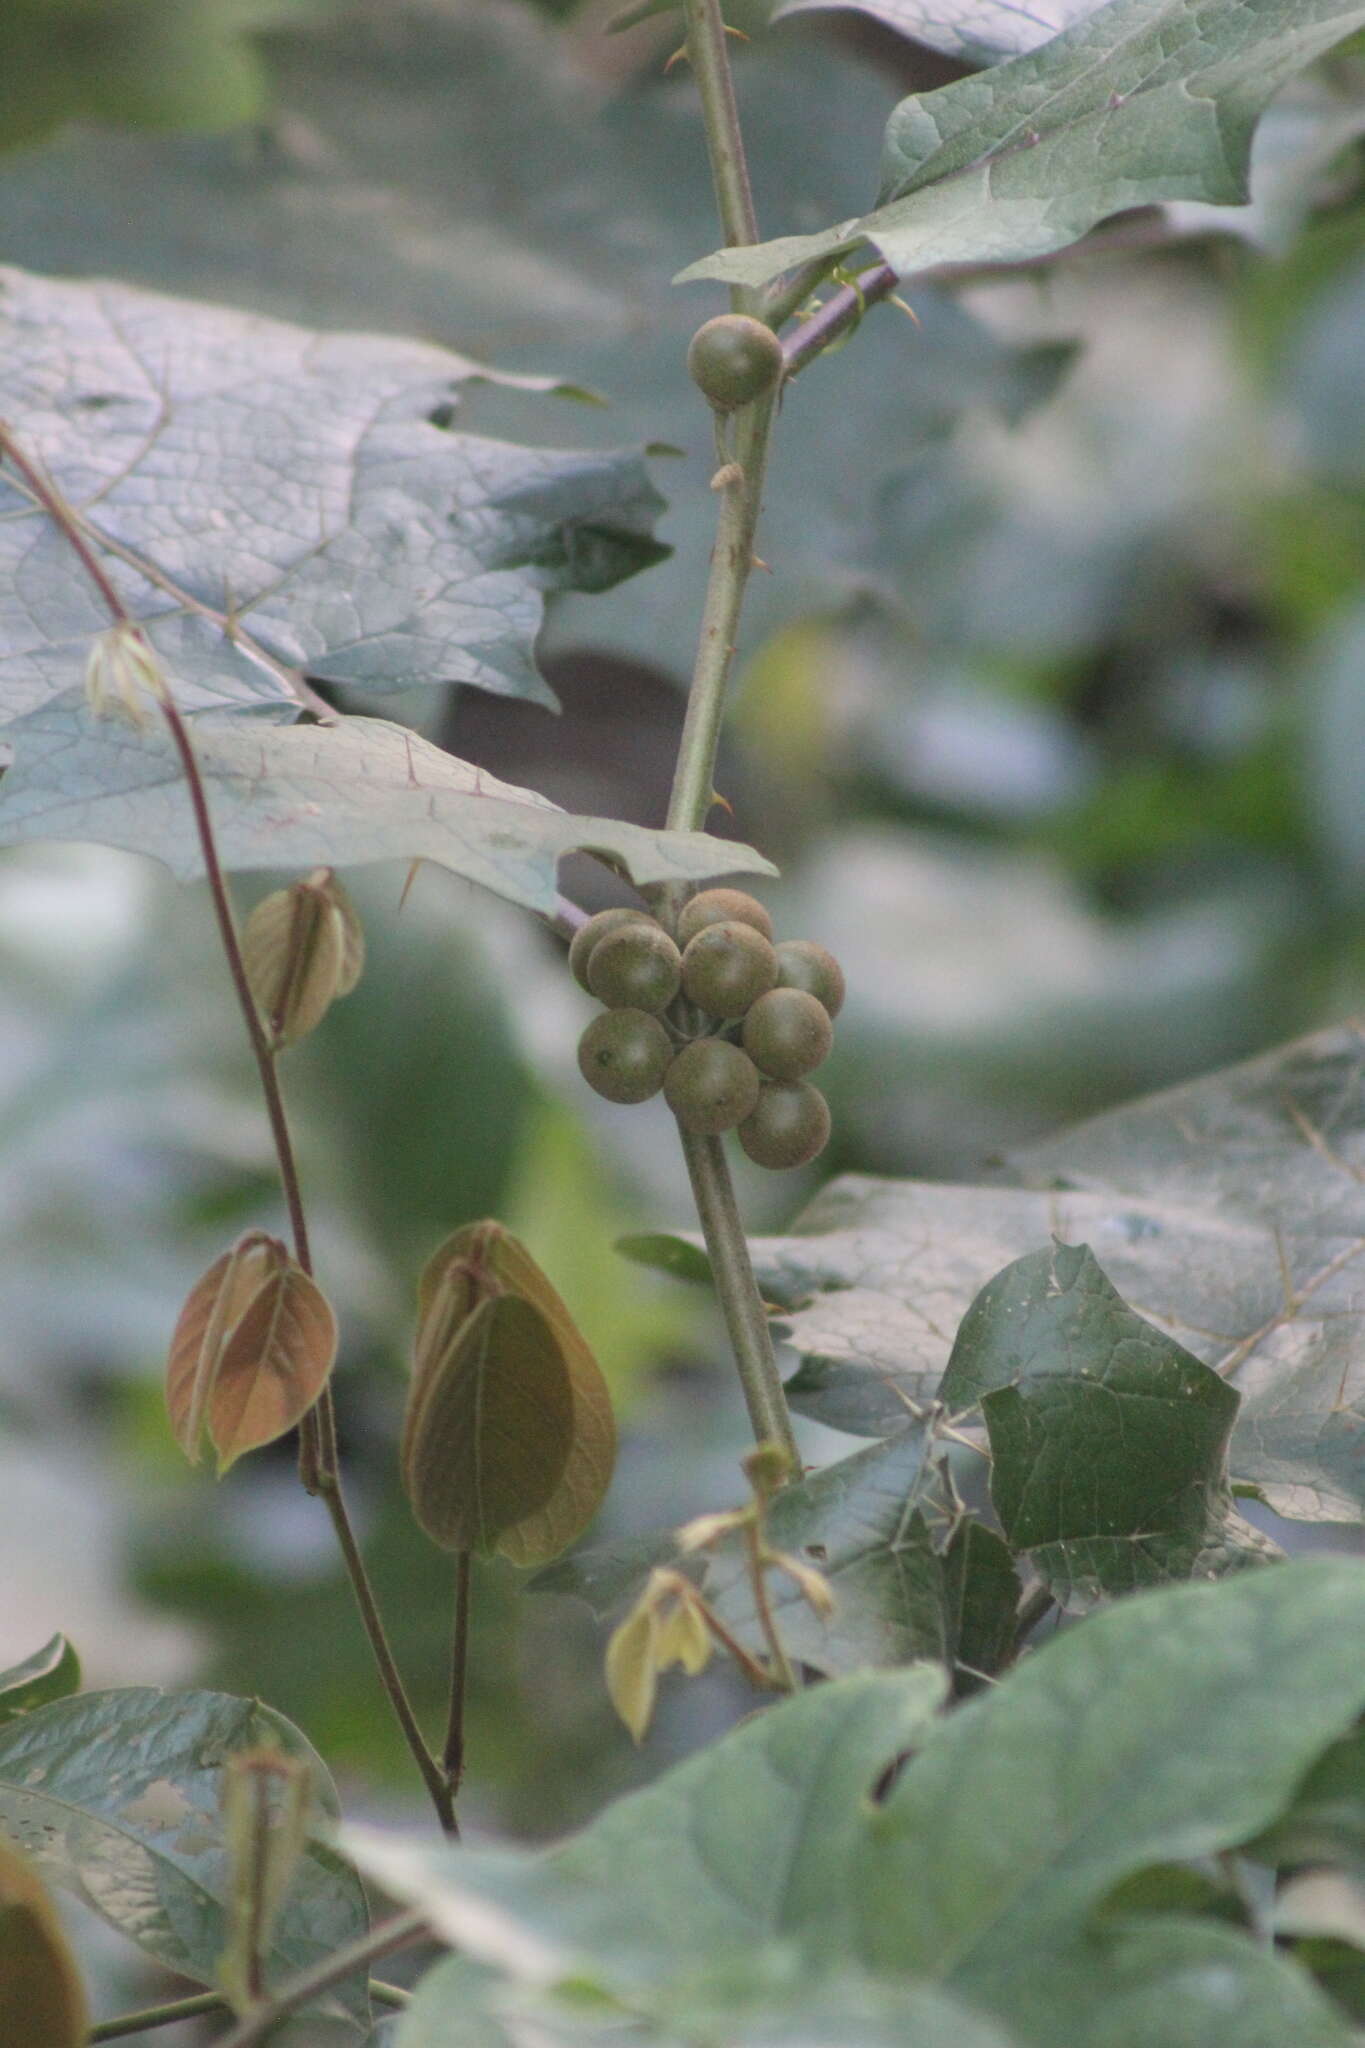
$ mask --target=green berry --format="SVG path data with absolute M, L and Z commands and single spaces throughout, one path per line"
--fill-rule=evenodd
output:
M 782 941 L 776 948 L 779 970 L 779 986 L 800 989 L 814 996 L 823 1006 L 832 1020 L 838 1015 L 845 999 L 845 979 L 838 960 L 822 946 L 810 940 Z
M 723 1039 L 700 1038 L 685 1046 L 673 1060 L 663 1081 L 665 1097 L 683 1129 L 694 1134 L 715 1135 L 733 1127 L 751 1114 L 759 1100 L 760 1078 L 750 1058 L 738 1047 Z
M 569 949 L 569 964 L 575 978 L 584 990 L 591 993 L 587 972 L 590 956 L 603 936 L 628 924 L 642 923 L 647 926 L 655 923 L 646 911 L 617 907 L 599 912 L 589 919 L 576 933 Z
M 591 1088 L 612 1102 L 631 1104 L 645 1101 L 660 1090 L 673 1058 L 673 1044 L 658 1018 L 638 1009 L 616 1009 L 597 1016 L 582 1034 L 577 1051 L 580 1069 Z
M 807 1165 L 823 1150 L 830 1133 L 831 1121 L 827 1101 L 818 1089 L 802 1080 L 792 1083 L 765 1081 L 753 1112 L 740 1124 L 738 1134 L 743 1150 L 756 1164 L 776 1171 Z
M 592 950 L 588 966 L 588 983 L 591 993 L 611 1009 L 634 1008 L 656 1013 L 667 1008 L 679 991 L 681 979 L 681 958 L 678 947 L 661 928 L 640 922 L 622 925 L 601 937 Z
M 748 315 L 724 314 L 707 321 L 693 336 L 687 355 L 688 372 L 715 410 L 725 413 L 756 401 L 776 385 L 783 371 L 783 349 L 776 335 L 765 323 Z
M 817 1068 L 829 1053 L 834 1038 L 829 1014 L 817 998 L 803 990 L 779 986 L 756 1000 L 745 1016 L 742 1031 L 742 1046 L 765 1076 L 784 1082 L 795 1081 Z
M 677 943 L 684 948 L 706 925 L 722 922 L 736 922 L 751 926 L 770 942 L 773 937 L 773 923 L 768 911 L 757 899 L 742 891 L 725 888 L 718 888 L 702 892 L 688 901 L 677 919 Z
M 775 986 L 778 972 L 776 952 L 768 940 L 750 925 L 729 922 L 706 925 L 687 945 L 682 956 L 682 984 L 684 996 L 711 1017 L 727 1019 L 741 1018 L 756 1000 Z

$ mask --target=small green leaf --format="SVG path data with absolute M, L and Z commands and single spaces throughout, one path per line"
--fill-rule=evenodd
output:
M 992 1448 L 991 1497 L 1012 1550 L 1026 1558 L 1063 1606 L 1079 1606 L 1103 1596 L 1266 1561 L 1280 1552 L 1235 1512 L 1227 1477 L 1227 1448 L 1240 1401 L 1226 1381 L 1125 1305 L 1087 1246 L 1056 1245 L 1013 1262 L 983 1288 L 962 1321 L 940 1394 L 952 1410 L 980 1401 Z
M 1034 49 L 1083 16 L 1094 13 L 1101 0 L 1031 0 L 1026 8 L 1011 0 L 783 0 L 771 17 L 775 21 L 810 10 L 837 7 L 854 9 L 877 20 L 902 35 L 970 64 L 988 64 Z
M 89 2023 L 88 2009 L 80 1974 L 52 1903 L 31 1862 L 0 1843 L 0 2038 L 8 2048 L 85 2048 Z
M 770 1606 L 787 1655 L 831 1675 L 907 1663 L 916 1658 L 945 1660 L 950 1653 L 943 1555 L 958 1513 L 942 1467 L 942 1446 L 929 1429 L 912 1425 L 898 1436 L 858 1452 L 779 1492 L 767 1512 L 767 1536 L 772 1548 L 792 1552 L 823 1575 L 834 1593 L 834 1611 L 828 1622 L 821 1619 L 786 1574 L 773 1570 L 767 1580 Z M 765 1648 L 742 1546 L 733 1541 L 710 1563 L 702 1589 L 724 1623 L 752 1650 Z
M 635 1263 L 679 1279 L 699 1284 L 713 1285 L 713 1275 L 709 1257 L 702 1247 L 680 1236 L 667 1233 L 630 1234 L 617 1239 L 615 1248 L 621 1255 Z
M 64 1635 L 59 1632 L 30 1657 L 0 1673 L 0 1724 L 34 1708 L 78 1692 L 81 1684 L 81 1670 L 77 1653 Z
M 255 1701 L 202 1691 L 174 1694 L 144 1687 L 89 1693 L 37 1709 L 0 1728 L 0 1834 L 32 1858 L 44 1879 L 71 1892 L 168 1969 L 211 1985 L 225 1940 L 225 1908 L 230 1882 L 220 1804 L 221 1768 L 230 1755 L 270 1745 L 307 1762 L 321 1810 L 332 1819 L 338 1812 L 336 1794 L 324 1765 L 294 1725 Z M 271 1985 L 312 1965 L 368 1931 L 364 1893 L 354 1873 L 329 1849 L 310 1841 L 274 1926 L 268 1960 Z M 370 2022 L 364 1973 L 326 1994 L 315 2009 L 345 2020 L 363 2037 Z

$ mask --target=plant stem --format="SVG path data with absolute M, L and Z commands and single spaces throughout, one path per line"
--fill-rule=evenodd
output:
M 254 1057 L 266 1107 L 297 1264 L 311 1276 L 312 1260 L 300 1180 L 280 1083 L 275 1050 L 252 994 L 202 776 L 187 726 L 164 677 L 157 697 L 184 775 L 221 944 Z M 300 1428 L 300 1473 L 309 1493 L 323 1493 L 356 1600 L 390 1702 L 447 1833 L 455 1830 L 446 1784 L 418 1728 L 386 1640 L 375 1597 L 349 1519 L 340 1483 L 333 1398 L 328 1386 Z M 77 514 L 55 483 L 26 455 L 4 423 L 0 421 L 0 456 L 12 464 L 79 558 L 116 625 L 135 635 L 151 656 L 140 627 L 128 611 L 98 557 Z
M 428 1923 L 417 1911 L 405 1911 L 387 1920 L 364 1937 L 344 1946 L 319 1964 L 297 1976 L 242 2019 L 240 2023 L 217 2043 L 215 2048 L 253 2048 L 281 2018 L 298 2009 L 354 1971 L 426 1935 Z
M 800 1472 L 800 1460 L 785 1396 L 777 1370 L 767 1316 L 754 1279 L 745 1236 L 720 1140 L 679 1131 L 719 1298 L 756 1442 L 775 1441 L 788 1455 L 793 1473 Z
M 893 293 L 898 281 L 896 272 L 887 264 L 879 264 L 860 276 L 856 287 L 842 285 L 803 323 L 782 339 L 786 380 L 791 380 L 834 341 L 858 323 L 866 309 Z
M 203 2015 L 228 2009 L 228 2000 L 218 1992 L 207 1992 L 132 2011 L 95 2024 L 88 2037 L 90 2045 L 125 2038 Z M 411 2002 L 411 1993 L 402 1987 L 372 1978 L 369 1982 L 370 1997 L 377 2003 L 401 2010 Z
M 772 1660 L 774 1679 L 785 1690 L 792 1693 L 797 1689 L 796 1678 L 780 1636 L 772 1610 L 766 1582 L 764 1549 L 758 1525 L 754 1522 L 745 1523 L 743 1534 L 757 1617 Z
M 744 595 L 751 570 L 776 393 L 741 409 L 734 417 L 734 460 L 722 468 L 716 533 L 691 684 L 667 818 L 669 830 L 703 830 L 713 802 L 716 753 Z M 679 1134 L 730 1340 L 756 1440 L 778 1442 L 799 1471 L 799 1459 L 763 1304 L 756 1287 L 724 1153 L 717 1139 L 685 1133 Z M 688 57 L 698 84 L 721 229 L 729 246 L 747 246 L 759 238 L 718 0 L 685 0 Z M 759 296 L 737 290 L 731 296 L 736 311 L 760 310 Z
M 467 1549 L 458 1552 L 453 1613 L 453 1629 L 448 1720 L 442 1758 L 451 1800 L 457 1797 L 464 1764 L 464 1716 L 467 1670 L 471 1580 L 471 1554 Z
M 747 164 L 739 123 L 725 30 L 719 0 L 684 0 L 687 57 L 699 91 L 718 214 L 727 247 L 750 246 L 759 238 Z M 732 289 L 732 303 L 736 311 L 751 311 L 755 295 L 741 286 Z
M 204 2014 L 226 2009 L 228 2000 L 217 1992 L 208 1992 L 132 2011 L 93 2025 L 88 2038 L 91 2044 L 124 2038 Z

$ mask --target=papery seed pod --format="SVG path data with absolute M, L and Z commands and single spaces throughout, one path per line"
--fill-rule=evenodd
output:
M 34 1865 L 8 1844 L 0 1842 L 0 2039 L 7 2048 L 85 2048 L 91 2020 L 82 1981 L 55 1906 Z
M 615 1461 L 616 1433 L 609 1392 L 594 1356 L 562 1300 L 525 1245 L 496 1220 L 487 1220 L 464 1227 L 447 1239 L 428 1262 L 419 1283 L 419 1326 L 401 1457 L 406 1463 L 413 1424 L 425 1395 L 424 1382 L 463 1319 L 481 1302 L 508 1291 L 533 1304 L 553 1330 L 568 1372 L 572 1396 L 572 1440 L 561 1481 L 544 1505 L 503 1530 L 495 1545 L 499 1553 L 521 1567 L 546 1563 L 575 1541 L 597 1512 L 609 1484 Z
M 175 1437 L 191 1461 L 196 1462 L 205 1429 L 217 1453 L 220 1477 L 243 1453 L 274 1441 L 297 1424 L 323 1391 L 335 1360 L 338 1330 L 332 1309 L 313 1279 L 296 1265 L 281 1242 L 260 1231 L 248 1233 L 210 1268 L 188 1295 L 172 1337 L 166 1375 L 166 1400 Z
M 273 1044 L 280 1049 L 296 1043 L 317 1027 L 333 1001 L 353 991 L 364 968 L 364 934 L 357 913 L 331 869 L 319 868 L 289 888 L 271 893 L 255 906 L 243 928 L 241 946 L 247 978 Z
M 503 1534 L 548 1505 L 564 1474 L 573 1442 L 574 1403 L 569 1369 L 556 1335 L 540 1311 L 518 1295 L 504 1294 L 480 1302 L 430 1362 L 423 1382 L 414 1382 L 414 1400 L 404 1434 L 403 1485 L 416 1520 L 433 1542 L 443 1549 L 490 1554 Z

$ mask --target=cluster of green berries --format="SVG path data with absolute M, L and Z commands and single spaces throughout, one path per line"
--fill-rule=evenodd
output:
M 824 1149 L 831 1120 L 824 1096 L 805 1077 L 821 1065 L 832 1045 L 832 1021 L 844 1002 L 844 976 L 827 950 L 810 941 L 773 942 L 771 918 L 759 902 L 736 889 L 711 889 L 691 898 L 678 918 L 675 936 L 647 912 L 616 908 L 599 913 L 578 930 L 570 950 L 570 965 L 578 983 L 607 1007 L 584 1031 L 578 1051 L 581 1072 L 595 1091 L 615 1103 L 641 1103 L 661 1091 L 684 1130 L 711 1136 L 736 1127 L 743 1150 L 757 1163 L 776 1170 L 804 1165 Z

